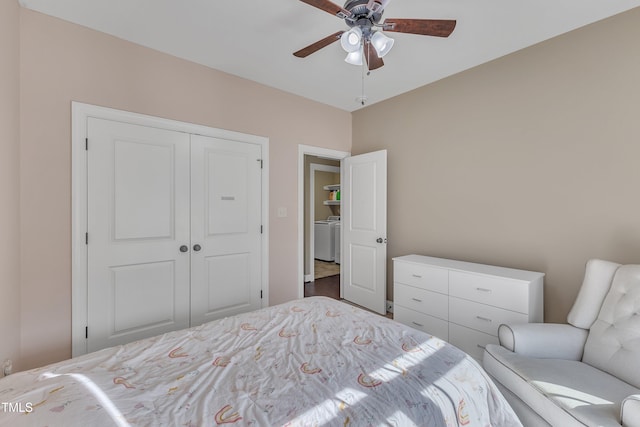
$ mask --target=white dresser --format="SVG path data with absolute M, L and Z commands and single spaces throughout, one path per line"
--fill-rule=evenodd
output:
M 497 332 L 499 325 L 503 323 L 543 322 L 543 273 L 416 255 L 408 255 L 394 258 L 394 319 L 409 326 L 419 329 L 446 340 L 481 361 L 485 344 L 498 343 Z

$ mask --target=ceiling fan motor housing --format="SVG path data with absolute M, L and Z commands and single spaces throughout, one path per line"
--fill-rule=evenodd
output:
M 369 2 L 368 0 L 347 0 L 344 5 L 344 9 L 352 13 L 352 17 L 345 18 L 345 21 L 349 27 L 360 27 L 363 32 L 363 35 L 367 36 L 371 32 L 371 28 L 380 21 L 383 11 L 371 13 L 367 6 Z

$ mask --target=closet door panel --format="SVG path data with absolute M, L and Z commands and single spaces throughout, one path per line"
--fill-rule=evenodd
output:
M 191 278 L 191 326 L 226 316 L 259 308 L 261 295 L 261 149 L 260 145 L 201 136 L 191 135 L 191 238 L 194 249 L 198 244 L 199 250 L 193 250 L 191 256 L 192 273 Z
M 207 208 L 207 236 L 234 236 L 243 235 L 247 236 L 249 216 L 248 208 L 250 192 L 248 179 L 250 179 L 248 168 L 255 167 L 256 161 L 249 158 L 243 153 L 228 152 L 206 149 L 205 165 L 207 173 L 206 181 L 207 189 L 206 194 Z
M 87 152 L 88 167 L 87 186 L 88 190 L 87 303 L 88 350 L 93 351 L 189 326 L 189 283 L 190 267 L 189 254 L 180 251 L 180 246 L 189 244 L 189 162 L 189 136 L 183 133 L 99 119 L 90 118 L 88 122 L 89 148 Z
M 233 307 L 245 307 L 250 310 L 251 292 L 250 253 L 241 253 L 208 257 L 206 259 L 206 279 L 208 294 L 208 312 L 214 312 L 223 310 Z M 222 292 L 216 286 L 217 283 L 233 283 L 235 286 L 229 286 Z
M 175 169 L 174 165 L 175 155 L 174 147 L 170 145 L 154 144 L 147 142 L 116 140 L 113 145 L 114 154 L 113 227 L 113 237 L 116 241 L 136 239 L 165 239 L 173 237 L 174 233 L 173 221 L 174 213 L 172 206 L 174 195 Z

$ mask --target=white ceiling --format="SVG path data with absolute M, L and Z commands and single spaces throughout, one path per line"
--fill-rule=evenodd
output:
M 339 30 L 349 29 L 341 19 L 296 0 L 19 0 L 22 6 L 110 34 L 126 40 L 348 111 L 362 108 L 355 98 L 361 96 L 362 68 L 344 63 L 345 54 L 337 42 L 303 59 L 294 57 L 292 53 Z M 369 105 L 405 92 L 577 28 L 638 6 L 640 0 L 542 0 L 528 1 L 506 0 L 391 0 L 382 18 L 457 19 L 457 27 L 449 38 L 443 38 L 395 33 L 387 33 L 397 41 L 392 50 L 384 59 L 386 65 L 365 77 L 365 90 Z

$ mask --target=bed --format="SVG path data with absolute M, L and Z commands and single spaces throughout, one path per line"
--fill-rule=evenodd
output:
M 226 425 L 275 426 L 367 426 L 382 425 L 405 426 L 521 426 L 514 413 L 482 368 L 471 357 L 440 339 L 342 302 L 323 297 L 314 297 L 295 301 L 219 320 L 189 329 L 174 332 L 107 349 L 44 367 L 14 374 L 0 381 L 0 426 L 207 426 Z

